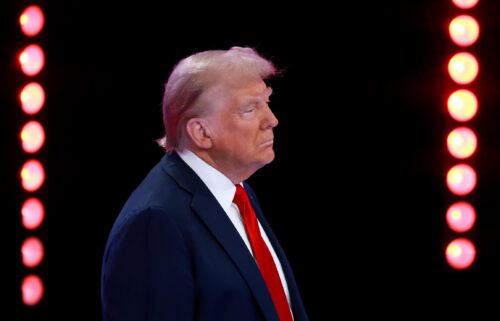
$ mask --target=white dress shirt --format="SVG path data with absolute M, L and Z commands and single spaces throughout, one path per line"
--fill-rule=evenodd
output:
M 190 150 L 176 151 L 183 161 L 196 173 L 209 189 L 225 212 L 242 238 L 253 257 L 253 252 L 245 229 L 242 217 L 237 206 L 232 202 L 236 192 L 236 188 L 229 178 L 200 158 Z M 264 230 L 259 222 L 260 231 L 263 238 L 271 253 L 279 274 L 288 301 L 290 305 L 289 293 L 287 283 L 279 260 Z

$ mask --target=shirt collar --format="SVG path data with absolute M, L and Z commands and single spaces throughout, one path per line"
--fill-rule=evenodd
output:
M 181 151 L 176 151 L 181 159 L 196 173 L 214 196 L 226 213 L 229 213 L 234 197 L 236 190 L 235 186 L 228 177 L 207 163 L 190 150 L 185 149 Z

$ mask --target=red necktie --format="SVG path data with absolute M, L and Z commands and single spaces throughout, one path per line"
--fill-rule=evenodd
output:
M 280 321 L 293 321 L 290 309 L 278 271 L 270 251 L 261 235 L 257 218 L 244 188 L 239 184 L 237 184 L 235 197 L 233 202 L 237 205 L 242 216 L 247 234 L 256 260 L 271 296 L 273 302 L 279 316 Z

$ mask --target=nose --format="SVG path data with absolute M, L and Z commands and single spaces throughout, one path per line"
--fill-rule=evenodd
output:
M 265 113 L 262 124 L 263 129 L 271 129 L 277 126 L 278 124 L 279 123 L 277 118 L 271 110 L 267 104 L 266 108 Z

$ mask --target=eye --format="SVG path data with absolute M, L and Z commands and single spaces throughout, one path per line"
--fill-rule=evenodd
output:
M 243 113 L 251 113 L 255 111 L 257 107 L 257 104 L 252 104 L 247 106 L 243 109 Z

